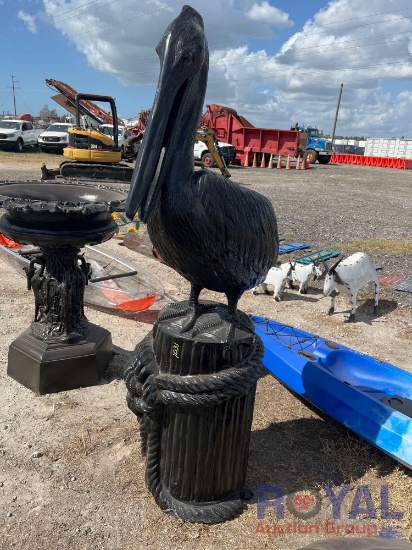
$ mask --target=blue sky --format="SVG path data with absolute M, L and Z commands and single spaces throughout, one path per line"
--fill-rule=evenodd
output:
M 340 84 L 344 85 L 336 134 L 378 137 L 412 137 L 412 2 L 408 0 L 370 0 L 366 4 L 355 0 L 314 0 L 310 2 L 283 0 L 195 0 L 183 2 L 155 0 L 0 0 L 0 10 L 2 25 L 0 56 L 0 113 L 14 112 L 11 74 L 15 77 L 17 113 L 28 112 L 36 115 L 44 105 L 65 113 L 50 97 L 54 93 L 46 86 L 45 79 L 52 78 L 68 83 L 79 91 L 113 96 L 116 100 L 119 117 L 134 118 L 140 110 L 151 108 L 160 65 L 154 48 L 168 24 L 187 2 L 203 16 L 211 55 L 206 103 L 216 103 L 232 107 L 256 126 L 286 129 L 296 122 L 315 125 L 328 133 L 332 131 Z

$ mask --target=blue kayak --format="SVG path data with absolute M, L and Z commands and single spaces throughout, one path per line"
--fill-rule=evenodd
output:
M 265 348 L 263 363 L 273 376 L 290 390 L 339 422 L 365 440 L 407 467 L 412 469 L 412 374 L 392 365 L 315 335 L 262 317 L 252 316 L 255 326 L 256 333 L 263 341 Z

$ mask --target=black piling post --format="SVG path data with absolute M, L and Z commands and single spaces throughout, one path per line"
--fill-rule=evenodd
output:
M 264 347 L 253 332 L 253 324 L 245 314 L 239 313 L 241 320 L 234 332 L 234 340 L 229 349 L 224 336 L 230 328 L 223 306 L 208 304 L 197 320 L 192 335 L 179 332 L 186 321 L 185 303 L 169 305 L 161 313 L 152 332 L 137 346 L 132 360 L 126 368 L 126 382 L 128 389 L 128 405 L 141 420 L 142 449 L 146 455 L 146 484 L 160 507 L 187 521 L 203 523 L 219 523 L 237 515 L 244 509 L 241 497 L 245 482 L 256 385 L 260 370 Z

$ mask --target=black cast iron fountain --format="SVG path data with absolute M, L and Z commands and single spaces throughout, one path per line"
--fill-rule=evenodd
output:
M 237 310 L 237 303 L 243 292 L 259 283 L 276 260 L 278 249 L 277 223 L 271 203 L 264 197 L 209 170 L 193 171 L 193 146 L 204 100 L 208 73 L 208 50 L 201 15 L 186 5 L 180 14 L 167 28 L 157 48 L 161 61 L 161 71 L 155 100 L 136 164 L 126 205 L 126 212 L 131 219 L 138 209 L 140 220 L 147 222 L 150 238 L 164 261 L 191 283 L 190 300 L 166 306 L 160 314 L 151 333 L 137 346 L 125 373 L 128 405 L 140 420 L 143 451 L 146 455 L 146 483 L 160 507 L 187 521 L 209 523 L 216 523 L 232 518 L 242 510 L 256 384 L 260 373 L 263 345 L 254 332 L 253 324 L 247 315 Z M 203 288 L 226 294 L 228 305 L 198 300 Z
M 101 378 L 112 353 L 111 333 L 105 329 L 89 322 L 85 316 L 83 303 L 84 287 L 88 282 L 89 268 L 79 250 L 87 244 L 99 244 L 111 238 L 116 231 L 116 223 L 110 213 L 124 208 L 125 195 L 120 191 L 85 184 L 30 181 L 32 182 L 0 182 L 0 204 L 6 211 L 0 221 L 0 232 L 18 243 L 33 245 L 38 248 L 26 272 L 28 288 L 33 290 L 35 299 L 35 314 L 33 323 L 10 345 L 8 359 L 8 375 L 38 394 L 55 392 L 93 385 Z

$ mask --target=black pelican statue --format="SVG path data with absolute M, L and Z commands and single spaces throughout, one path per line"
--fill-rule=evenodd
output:
M 203 288 L 223 293 L 227 296 L 230 323 L 236 321 L 237 303 L 242 294 L 262 281 L 276 259 L 278 251 L 278 237 L 275 213 L 269 200 L 254 191 L 245 188 L 210 170 L 194 170 L 194 144 L 206 91 L 208 68 L 208 48 L 201 16 L 191 6 L 184 6 L 179 16 L 169 25 L 156 49 L 161 61 L 159 81 L 154 103 L 136 163 L 126 204 L 126 213 L 130 219 L 138 212 L 141 220 L 147 224 L 151 240 L 163 260 L 192 284 L 188 308 L 193 314 L 181 331 L 192 329 L 199 311 L 199 295 Z

